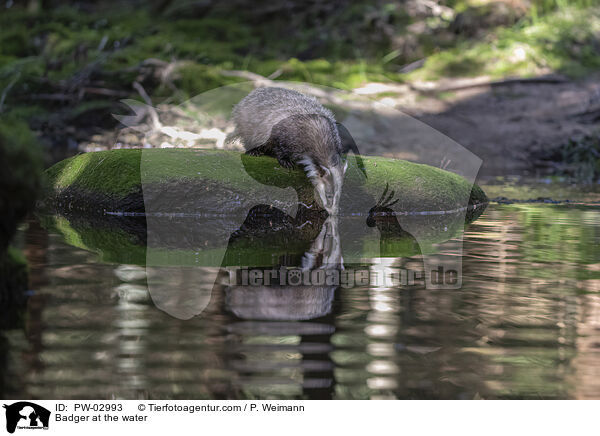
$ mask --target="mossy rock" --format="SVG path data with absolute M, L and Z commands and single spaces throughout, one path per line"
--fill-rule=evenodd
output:
M 145 212 L 144 199 L 158 192 L 176 200 L 153 206 L 154 211 L 177 213 L 182 212 L 223 213 L 261 203 L 265 186 L 281 188 L 293 187 L 298 195 L 298 199 L 306 204 L 314 204 L 313 189 L 302 170 L 283 170 L 274 159 L 266 156 L 252 157 L 234 151 L 183 149 L 161 149 L 137 150 L 116 150 L 82 154 L 60 162 L 46 171 L 51 187 L 45 204 L 59 211 L 64 210 L 90 214 Z M 426 165 L 379 157 L 363 157 L 367 178 L 359 171 L 353 158 L 349 159 L 350 166 L 346 178 L 342 200 L 343 212 L 358 213 L 365 207 L 358 193 L 365 193 L 377 202 L 387 185 L 400 200 L 394 210 L 411 213 L 455 211 L 466 206 L 487 203 L 487 198 L 482 190 L 456 174 Z
M 148 250 L 152 250 L 153 263 L 163 265 L 273 265 L 279 259 L 301 256 L 319 233 L 326 213 L 315 206 L 312 187 L 302 170 L 285 170 L 271 157 L 251 157 L 232 151 L 172 149 L 152 150 L 121 150 L 83 154 L 59 163 L 47 171 L 52 187 L 45 205 L 62 215 L 46 223 L 62 233 L 70 244 L 99 253 L 101 260 L 109 262 L 144 264 Z M 365 157 L 366 179 L 351 157 L 342 198 L 342 221 L 347 237 L 344 245 L 353 258 L 384 257 L 403 257 L 434 252 L 434 245 L 452 238 L 464 228 L 465 220 L 471 221 L 480 214 L 487 201 L 484 191 L 455 174 L 429 166 L 376 157 Z M 363 232 L 370 209 L 386 191 L 389 196 L 393 190 L 398 201 L 394 207 L 401 230 L 394 233 Z M 294 196 L 276 198 L 273 189 L 294 188 L 301 205 L 296 205 Z M 223 242 L 228 247 L 223 258 Z

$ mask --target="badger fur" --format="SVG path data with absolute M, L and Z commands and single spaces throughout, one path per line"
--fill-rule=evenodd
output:
M 321 205 L 331 214 L 338 214 L 339 203 L 347 162 L 341 157 L 344 149 L 333 113 L 325 108 L 315 99 L 292 90 L 274 87 L 256 89 L 239 102 L 233 109 L 233 120 L 236 128 L 233 135 L 241 141 L 248 154 L 274 156 L 283 167 L 288 168 L 298 165 L 303 167 L 309 179 L 314 186 Z M 348 146 L 356 151 L 356 144 Z M 344 128 L 344 133 L 350 136 Z

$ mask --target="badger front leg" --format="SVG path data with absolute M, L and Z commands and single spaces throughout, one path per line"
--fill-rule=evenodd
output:
M 279 163 L 283 168 L 290 169 L 294 168 L 295 164 L 290 160 L 289 156 L 284 156 L 282 157 L 278 156 L 277 159 Z
M 259 156 L 268 154 L 268 150 L 269 151 L 265 145 L 263 145 L 248 150 L 244 153 L 251 156 Z
M 277 159 L 279 163 L 283 168 L 290 169 L 294 168 L 295 164 L 290 155 L 285 149 L 278 144 L 273 149 L 274 155 Z

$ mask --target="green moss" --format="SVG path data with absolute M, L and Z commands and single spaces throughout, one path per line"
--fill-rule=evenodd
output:
M 116 150 L 82 154 L 60 162 L 46 171 L 55 193 L 70 187 L 87 192 L 121 197 L 141 189 L 141 180 L 148 184 L 193 181 L 213 181 L 244 193 L 249 188 L 247 182 L 249 175 L 263 184 L 281 187 L 292 186 L 303 190 L 311 186 L 301 170 L 282 171 L 275 159 L 266 156 L 252 157 L 232 151 L 181 149 L 154 149 L 146 150 Z M 463 206 L 471 193 L 471 184 L 460 176 L 434 167 L 381 157 L 364 157 L 364 163 L 369 176 L 366 182 L 360 172 L 349 170 L 346 181 L 350 190 L 367 190 L 374 198 L 378 197 L 388 183 L 397 192 L 402 192 L 401 207 L 411 210 L 421 207 L 428 207 L 432 210 L 447 210 Z M 484 191 L 475 191 L 476 201 L 486 202 Z M 240 171 L 240 157 L 246 171 Z M 351 169 L 355 159 L 349 159 Z
M 52 188 L 59 190 L 68 187 L 77 187 L 92 192 L 100 192 L 111 195 L 125 195 L 140 187 L 140 161 L 142 154 L 142 150 L 117 150 L 92 153 L 84 153 L 62 161 L 54 165 L 46 172 Z
M 29 118 L 30 95 L 65 92 L 65 84 L 81 83 L 80 78 L 92 70 L 93 79 L 107 88 L 136 95 L 130 84 L 140 78 L 139 63 L 151 58 L 185 63 L 170 78 L 180 92 L 174 92 L 171 84 L 159 81 L 159 74 L 143 74 L 145 87 L 156 103 L 165 98 L 181 101 L 210 89 L 239 81 L 235 78 L 222 76 L 219 71 L 223 69 L 243 69 L 267 76 L 279 70 L 278 79 L 309 82 L 349 90 L 370 81 L 383 82 L 485 74 L 500 76 L 515 74 L 529 76 L 549 69 L 576 76 L 599 69 L 597 0 L 536 0 L 530 15 L 511 29 L 500 30 L 486 41 L 472 41 L 445 32 L 446 23 L 439 19 L 426 22 L 426 31 L 413 31 L 407 26 L 415 22 L 399 4 L 361 1 L 340 5 L 333 14 L 324 3 L 292 11 L 285 8 L 269 13 L 260 8 L 232 8 L 221 4 L 199 13 L 194 2 L 176 1 L 158 15 L 154 10 L 156 5 L 115 5 L 110 2 L 82 7 L 72 4 L 31 12 L 16 5 L 0 13 L 0 89 L 4 89 L 18 75 L 18 80 L 8 94 L 4 109 Z M 458 12 L 471 8 L 486 9 L 489 2 L 477 0 L 446 1 Z M 428 59 L 425 67 L 405 77 L 397 72 L 400 66 L 424 56 Z M 57 107 L 52 99 L 38 102 L 50 113 Z
M 348 89 L 369 81 L 394 80 L 399 78 L 392 68 L 376 60 L 379 56 L 375 51 L 357 51 L 355 40 L 364 41 L 369 38 L 352 39 L 345 34 L 332 33 L 325 39 L 321 31 L 304 25 L 288 38 L 275 38 L 276 30 L 289 31 L 290 21 L 275 14 L 261 26 L 257 26 L 250 11 L 232 13 L 225 7 L 215 8 L 198 20 L 185 13 L 190 4 L 175 3 L 172 11 L 157 16 L 147 7 L 134 7 L 120 4 L 118 8 L 103 8 L 100 4 L 87 12 L 66 6 L 31 14 L 14 6 L 0 16 L 0 87 L 4 88 L 16 73 L 20 73 L 20 79 L 8 97 L 9 101 L 19 94 L 47 93 L 54 90 L 61 91 L 64 84 L 83 71 L 91 71 L 110 88 L 136 93 L 129 84 L 139 78 L 139 71 L 133 71 L 146 59 L 160 59 L 164 61 L 186 61 L 172 78 L 182 94 L 175 96 L 182 101 L 196 94 L 240 80 L 220 75 L 221 69 L 247 69 L 267 76 L 278 70 L 283 71 L 281 79 L 305 81 Z M 360 34 L 372 30 L 355 26 L 347 20 L 363 21 L 364 11 L 377 12 L 372 6 L 362 3 L 342 10 L 340 16 L 331 15 L 328 19 L 344 25 L 352 33 Z M 158 100 L 173 96 L 173 89 L 156 80 L 144 84 L 150 94 Z M 311 53 L 309 59 L 301 61 L 292 57 L 308 49 Z M 399 11 L 381 11 L 384 15 L 392 17 Z M 7 107 L 12 108 L 23 103 L 16 99 Z M 46 100 L 45 105 L 52 107 L 54 102 Z M 336 24 L 332 22 L 327 28 L 335 29 Z M 316 40 L 318 49 L 311 47 Z M 368 62 L 361 58 L 370 57 Z
M 141 187 L 140 166 L 144 154 L 144 183 L 149 183 L 201 179 L 220 180 L 223 176 L 222 169 L 230 165 L 239 167 L 240 154 L 236 152 L 209 150 L 202 151 L 185 149 L 173 150 L 117 150 L 81 154 L 62 161 L 47 170 L 47 175 L 54 190 L 61 190 L 71 186 L 90 192 L 97 192 L 108 195 L 126 195 Z M 249 170 L 258 173 L 267 165 L 273 165 L 273 160 L 266 157 L 251 158 Z M 244 176 L 238 172 L 231 172 L 227 183 L 236 188 L 243 188 Z M 301 173 L 294 172 L 292 177 L 300 178 Z
M 345 183 L 352 189 L 364 189 L 375 199 L 379 197 L 387 185 L 399 195 L 398 209 L 405 211 L 426 210 L 450 210 L 463 207 L 470 198 L 474 202 L 487 202 L 485 195 L 477 186 L 472 186 L 467 180 L 457 174 L 427 165 L 413 163 L 408 161 L 377 157 L 367 157 L 363 159 L 368 176 L 366 181 L 362 180 L 362 175 L 357 171 L 349 171 Z
M 222 68 L 194 63 L 187 63 L 177 70 L 178 76 L 175 83 L 178 88 L 185 92 L 187 97 L 192 97 L 206 91 L 230 84 L 244 81 L 244 79 L 224 76 L 220 72 Z M 231 69 L 232 65 L 224 69 Z
M 301 170 L 283 171 L 275 159 L 266 156 L 252 157 L 231 151 L 180 149 L 151 149 L 147 150 L 118 150 L 83 154 L 59 163 L 47 171 L 56 195 L 70 187 L 74 195 L 85 196 L 89 194 L 92 199 L 104 196 L 122 198 L 133 192 L 140 192 L 140 180 L 152 185 L 165 185 L 172 192 L 176 182 L 185 190 L 186 183 L 201 181 L 201 186 L 211 181 L 221 185 L 232 191 L 251 195 L 257 184 L 248 184 L 248 176 L 265 185 L 296 188 L 300 198 L 306 193 L 312 196 L 312 187 Z M 364 163 L 369 177 L 365 180 L 351 157 L 345 185 L 361 201 L 376 201 L 388 186 L 398 194 L 400 209 L 406 211 L 421 211 L 450 210 L 471 203 L 486 202 L 487 198 L 481 189 L 455 174 L 425 165 L 378 157 L 364 157 Z M 203 236 L 201 224 L 197 232 L 182 240 L 185 246 L 174 246 L 170 234 L 165 235 L 164 246 L 156 239 L 152 248 L 152 260 L 155 265 L 259 265 L 274 265 L 281 258 L 307 249 L 306 244 L 314 239 L 314 235 L 275 235 L 271 238 L 237 238 L 231 242 L 223 261 L 221 248 L 213 246 L 214 234 Z M 57 217 L 51 225 L 63 234 L 67 242 L 78 247 L 97 252 L 103 261 L 111 262 L 145 264 L 147 248 L 143 245 L 145 227 L 128 229 L 126 220 L 114 220 L 110 223 L 106 216 L 86 217 L 81 215 L 72 222 Z M 382 242 L 377 232 L 365 234 L 364 239 L 352 241 L 348 248 L 359 257 L 379 256 L 398 257 L 435 252 L 434 245 L 452 237 L 464 227 L 463 217 L 450 214 L 413 217 L 402 222 L 408 225 L 412 234 L 388 235 Z M 70 217 L 74 213 L 69 209 L 65 211 Z M 364 216 L 355 219 L 365 220 Z
M 401 75 L 393 72 L 380 62 L 368 62 L 350 59 L 346 60 L 329 61 L 324 59 L 316 59 L 304 61 L 293 58 L 285 62 L 252 60 L 247 67 L 266 77 L 278 69 L 281 73 L 278 80 L 300 81 L 349 90 L 371 81 L 376 82 L 402 81 Z
M 538 75 L 543 72 L 550 70 L 577 77 L 600 69 L 600 59 L 596 49 L 600 41 L 600 10 L 597 6 L 583 9 L 572 7 L 564 7 L 552 13 L 538 17 L 531 17 L 522 20 L 511 28 L 500 29 L 485 42 L 463 41 L 451 49 L 434 54 L 428 58 L 424 67 L 408 75 L 408 80 L 436 80 L 442 77 L 485 75 L 500 77 L 515 75 L 526 77 Z

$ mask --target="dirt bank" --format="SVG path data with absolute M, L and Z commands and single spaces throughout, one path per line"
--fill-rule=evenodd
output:
M 545 162 L 542 157 L 572 138 L 580 137 L 597 129 L 600 118 L 600 75 L 580 81 L 567 80 L 550 83 L 532 81 L 510 82 L 493 86 L 473 86 L 487 79 L 451 80 L 429 84 L 437 92 L 406 88 L 401 95 L 384 97 L 384 101 L 444 133 L 483 159 L 480 177 L 503 175 L 521 175 L 538 176 L 551 173 L 553 169 L 552 162 Z M 375 153 L 371 149 L 365 153 Z

